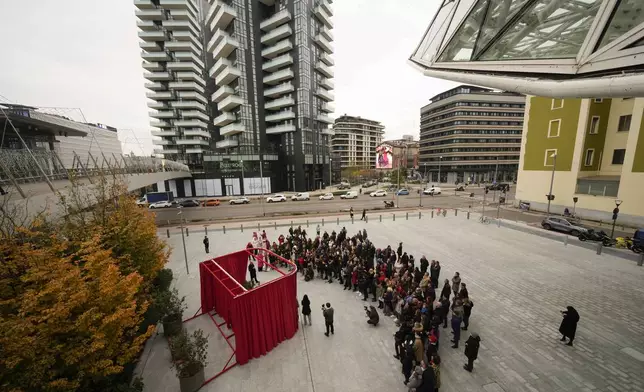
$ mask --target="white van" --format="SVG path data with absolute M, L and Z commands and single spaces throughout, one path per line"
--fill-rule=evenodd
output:
M 341 199 L 356 199 L 358 196 L 358 192 L 356 191 L 348 191 L 348 192 L 342 195 L 341 194 Z
M 304 192 L 291 196 L 291 200 L 294 201 L 307 201 L 311 198 L 310 197 L 308 192 Z

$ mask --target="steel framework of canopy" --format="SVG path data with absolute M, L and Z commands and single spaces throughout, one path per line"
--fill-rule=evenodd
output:
M 409 60 L 426 75 L 465 83 L 482 85 L 527 94 L 568 97 L 627 96 L 642 96 L 644 92 L 644 0 L 443 0 L 422 41 Z

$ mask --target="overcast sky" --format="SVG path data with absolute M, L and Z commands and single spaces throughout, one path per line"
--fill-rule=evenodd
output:
M 37 106 L 71 108 L 63 113 L 75 119 L 83 115 L 90 122 L 99 122 L 119 128 L 119 137 L 124 144 L 124 152 L 151 154 L 152 148 L 148 114 L 133 2 L 129 0 L 68 0 L 60 1 L 48 0 L 30 1 L 0 0 L 0 35 L 3 39 L 0 67 L 0 100 Z M 345 113 L 380 121 L 386 128 L 386 138 L 397 138 L 404 134 L 411 134 L 418 138 L 419 128 L 419 109 L 433 96 L 456 85 L 442 80 L 425 77 L 406 63 L 432 18 L 440 1 L 418 0 L 337 0 L 333 2 L 334 40 L 336 117 Z

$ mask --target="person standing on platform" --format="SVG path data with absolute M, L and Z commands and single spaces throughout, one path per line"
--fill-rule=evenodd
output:
M 465 355 L 468 359 L 468 363 L 464 365 L 464 369 L 472 373 L 474 360 L 476 360 L 478 354 L 480 343 L 480 338 L 477 333 L 473 333 L 468 339 L 465 344 Z
M 325 325 L 326 329 L 325 336 L 329 337 L 329 332 L 334 335 L 334 327 L 333 323 L 334 319 L 334 310 L 331 306 L 331 304 L 327 302 L 326 304 L 326 308 L 322 305 L 323 314 L 325 321 Z
M 205 250 L 205 253 L 209 253 L 209 240 L 207 236 L 208 235 L 204 236 L 203 242 Z
M 255 282 L 258 286 L 260 283 L 257 279 L 257 271 L 254 264 L 252 260 L 249 262 L 248 269 L 251 279 L 251 283 Z
M 304 325 L 307 325 L 307 319 L 308 321 L 308 326 L 312 325 L 311 322 L 311 314 L 310 301 L 307 295 L 305 294 L 301 302 L 302 306 L 303 322 Z

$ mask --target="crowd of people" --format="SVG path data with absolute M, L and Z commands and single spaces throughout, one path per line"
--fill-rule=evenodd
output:
M 423 255 L 418 261 L 404 250 L 402 241 L 394 250 L 390 245 L 383 249 L 376 248 L 369 238 L 366 230 L 358 231 L 354 236 L 348 236 L 345 228 L 337 232 L 320 234 L 320 228 L 316 229 L 317 235 L 312 238 L 300 227 L 289 229 L 289 236 L 280 235 L 277 242 L 269 243 L 264 232 L 260 237 L 255 233 L 253 242 L 249 246 L 264 247 L 298 265 L 298 271 L 303 274 L 304 280 L 322 279 L 330 284 L 337 282 L 346 290 L 360 293 L 362 300 L 376 302 L 383 315 L 393 318 L 398 329 L 394 336 L 394 357 L 400 360 L 404 382 L 413 392 L 434 392 L 440 389 L 440 364 L 439 345 L 446 340 L 444 329 L 451 326 L 451 348 L 458 349 L 461 342 L 461 330 L 467 331 L 473 306 L 467 287 L 458 272 L 450 279 L 444 279 L 443 288 L 439 289 L 441 266 L 439 261 L 429 260 Z M 471 372 L 478 354 L 480 338 L 476 333 L 472 333 L 465 343 L 465 355 L 469 361 L 462 367 Z M 328 302 L 323 308 L 326 327 L 326 337 L 333 333 L 333 309 Z M 380 316 L 375 306 L 364 306 L 369 325 L 378 326 Z M 305 296 L 301 303 L 305 322 L 310 323 L 310 300 Z M 270 264 L 280 263 L 279 259 L 268 253 Z M 267 265 L 259 265 L 260 270 Z

